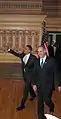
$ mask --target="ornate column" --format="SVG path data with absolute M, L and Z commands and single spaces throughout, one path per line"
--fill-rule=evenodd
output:
M 22 31 L 20 29 L 18 32 L 18 39 L 19 41 L 18 50 L 21 50 L 22 48 L 22 36 L 21 38 Z
M 1 31 L 0 29 L 0 50 L 3 46 L 3 34 L 2 36 L 3 32 L 2 29 Z
M 16 31 L 14 29 L 12 32 L 12 48 L 15 49 L 16 45 L 15 40 L 16 42 Z
M 35 31 L 33 31 L 31 32 L 32 36 L 32 47 L 34 51 L 34 47 L 35 37 Z
M 28 35 L 29 31 L 26 30 L 25 33 L 25 45 L 29 44 L 28 43 L 29 38 L 28 40 L 29 33 Z
M 22 52 L 25 45 L 25 31 L 23 30 L 21 30 L 21 48 Z

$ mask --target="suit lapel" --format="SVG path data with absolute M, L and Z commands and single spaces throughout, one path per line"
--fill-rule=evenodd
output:
M 44 63 L 45 65 L 48 61 L 49 57 L 46 57 L 46 59 Z
M 40 58 L 38 58 L 38 63 L 39 67 L 41 67 L 40 64 Z

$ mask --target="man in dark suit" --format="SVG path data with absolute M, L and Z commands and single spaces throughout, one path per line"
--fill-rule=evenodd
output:
M 46 41 L 47 49 L 48 49 L 48 53 L 50 57 L 54 57 L 54 49 L 52 41 L 49 43 L 47 42 L 49 41 Z
M 9 53 L 11 53 L 16 56 L 20 58 L 21 58 L 22 62 L 22 67 L 23 73 L 25 84 L 24 92 L 23 97 L 21 101 L 21 103 L 19 107 L 17 109 L 18 111 L 24 109 L 25 107 L 25 103 L 27 99 L 28 95 L 29 91 L 30 92 L 30 96 L 31 96 L 30 100 L 32 101 L 36 96 L 33 89 L 31 85 L 32 75 L 33 70 L 34 66 L 34 63 L 36 60 L 37 59 L 36 56 L 35 56 L 31 54 L 32 48 L 30 45 L 26 45 L 24 49 L 24 52 L 20 54 L 21 53 L 17 53 L 11 49 L 8 50 Z
M 54 57 L 54 50 L 52 45 L 48 45 L 48 48 L 49 56 Z
M 38 55 L 39 57 L 36 61 L 34 65 L 34 70 L 33 72 L 34 76 L 33 80 L 34 78 L 33 83 L 33 87 L 34 91 L 37 91 L 38 101 L 38 119 L 46 119 L 46 117 L 44 115 L 44 102 L 46 103 L 49 108 L 49 112 L 52 114 L 54 111 L 54 102 L 53 104 L 51 97 L 52 99 L 52 93 L 55 88 L 56 83 L 58 86 L 58 90 L 61 91 L 61 86 L 59 78 L 60 78 L 59 75 L 59 73 L 57 67 L 55 63 L 55 60 L 53 58 L 49 57 L 47 57 L 46 52 L 45 46 L 41 45 L 42 46 L 38 47 Z

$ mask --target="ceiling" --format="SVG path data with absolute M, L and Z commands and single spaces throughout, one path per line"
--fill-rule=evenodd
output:
M 61 0 L 21 0 L 23 1 L 19 0 L 0 0 L 0 14 L 10 13 L 11 14 L 15 14 L 13 13 L 18 14 L 45 14 L 49 17 L 61 17 Z

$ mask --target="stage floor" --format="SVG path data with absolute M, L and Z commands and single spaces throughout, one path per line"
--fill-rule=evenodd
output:
M 0 78 L 0 118 L 3 119 L 37 119 L 37 102 L 36 98 L 33 102 L 31 102 L 28 100 L 27 99 L 26 107 L 23 111 L 19 111 L 19 112 L 16 111 L 16 107 L 19 106 L 20 102 L 21 99 L 23 94 L 24 84 L 23 80 L 18 79 L 6 78 L 8 79 L 4 78 Z M 58 119 L 61 119 L 61 93 L 60 93 L 56 90 L 53 95 L 53 100 L 55 104 L 55 111 L 54 115 L 58 117 L 60 118 Z M 45 105 L 45 113 L 47 112 L 48 114 L 48 109 Z

